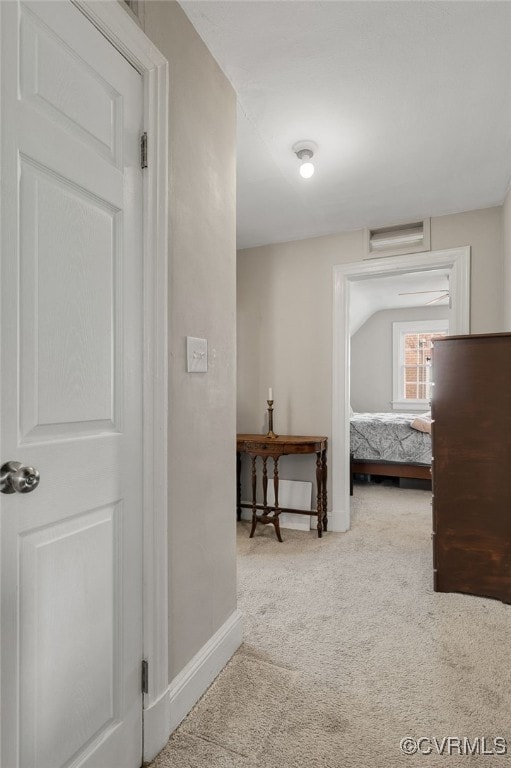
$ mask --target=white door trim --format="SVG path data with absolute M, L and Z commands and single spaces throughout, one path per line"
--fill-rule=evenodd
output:
M 168 669 L 168 555 L 167 522 L 168 498 L 167 492 L 168 458 L 167 428 L 168 420 L 168 187 L 168 62 L 116 0 L 71 0 L 143 77 L 144 88 L 144 129 L 148 134 L 148 168 L 144 171 L 143 194 L 144 201 L 143 222 L 144 339 L 143 420 L 144 424 L 143 477 L 144 499 L 143 590 L 144 658 L 149 662 L 149 691 L 144 697 L 144 759 L 151 759 L 165 744 L 169 736 Z
M 332 473 L 332 511 L 329 515 L 329 528 L 334 531 L 347 531 L 350 525 L 349 467 L 350 405 L 350 283 L 356 280 L 444 268 L 450 269 L 450 288 L 451 296 L 450 331 L 452 335 L 470 333 L 470 246 L 453 249 L 378 259 L 333 266 L 333 289 L 332 418 L 331 465 L 334 469 Z

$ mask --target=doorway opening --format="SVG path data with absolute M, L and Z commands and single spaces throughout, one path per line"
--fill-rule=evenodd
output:
M 449 316 L 449 334 L 456 335 L 469 333 L 470 323 L 470 246 L 448 250 L 370 260 L 334 266 L 333 346 L 332 357 L 333 364 L 332 399 L 332 445 L 331 449 L 332 483 L 332 495 L 331 530 L 346 531 L 350 526 L 350 442 L 351 318 L 351 305 L 356 293 L 356 286 L 363 281 L 396 277 L 420 273 L 434 272 L 448 274 L 450 299 Z

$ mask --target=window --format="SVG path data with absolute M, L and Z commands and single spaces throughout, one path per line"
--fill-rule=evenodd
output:
M 432 343 L 434 339 L 448 334 L 448 320 L 426 320 L 410 322 L 393 322 L 393 408 L 397 410 L 425 410 L 429 405 L 431 394 L 431 363 Z

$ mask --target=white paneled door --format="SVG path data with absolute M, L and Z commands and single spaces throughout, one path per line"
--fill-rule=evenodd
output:
M 76 7 L 66 0 L 55 2 L 1 2 L 1 185 L 1 352 L 0 464 L 16 461 L 39 470 L 41 482 L 29 492 L 0 493 L 1 559 L 1 768 L 139 768 L 142 754 L 142 471 L 142 175 L 139 149 L 143 115 L 142 78 Z M 4 473 L 4 490 L 9 490 L 10 475 Z

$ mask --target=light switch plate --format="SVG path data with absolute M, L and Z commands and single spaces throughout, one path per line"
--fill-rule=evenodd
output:
M 187 337 L 187 371 L 192 373 L 207 372 L 208 368 L 207 349 L 207 340 L 205 339 L 193 337 Z

